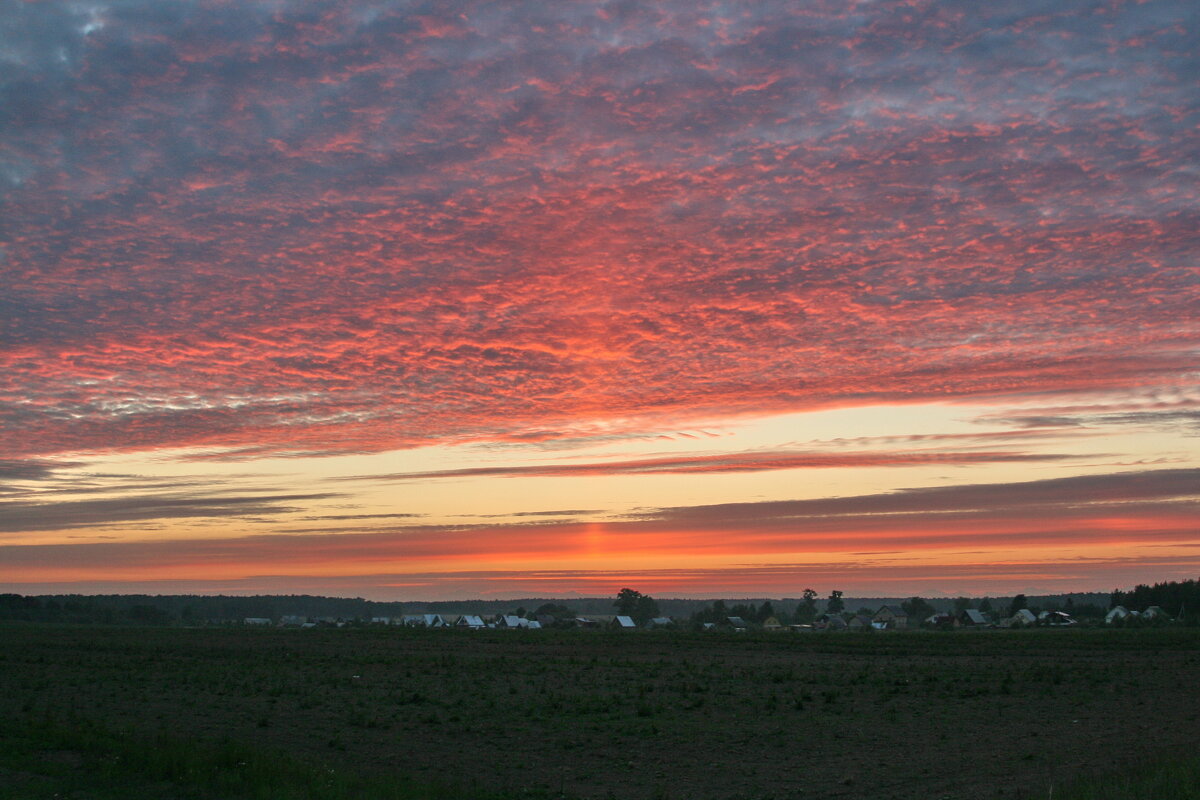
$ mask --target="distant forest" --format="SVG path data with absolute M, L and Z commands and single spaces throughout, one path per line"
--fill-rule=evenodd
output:
M 186 625 L 219 624 L 257 617 L 279 620 L 283 615 L 356 621 L 412 613 L 473 614 L 524 614 L 548 605 L 575 614 L 615 614 L 614 598 L 544 598 L 418 602 L 382 602 L 359 599 L 298 595 L 220 596 L 194 595 L 39 595 L 0 594 L 0 619 L 90 624 Z M 1139 612 L 1150 606 L 1159 606 L 1170 615 L 1190 624 L 1200 624 L 1200 580 L 1140 585 L 1129 591 L 1116 590 L 1110 594 L 1088 593 L 1024 597 L 948 598 L 849 598 L 836 591 L 827 599 L 814 599 L 816 609 L 833 611 L 830 601 L 839 603 L 835 610 L 877 609 L 882 605 L 917 605 L 937 611 L 950 611 L 967 606 L 1000 609 L 1009 608 L 1013 600 L 1019 598 L 1032 609 L 1067 610 L 1079 618 L 1099 617 L 1116 604 Z M 716 600 L 669 599 L 657 599 L 659 613 L 679 619 L 702 615 L 718 605 L 743 612 L 766 605 L 782 618 L 792 617 L 809 600 L 801 598 Z

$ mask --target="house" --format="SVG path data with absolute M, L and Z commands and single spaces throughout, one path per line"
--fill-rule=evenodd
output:
M 957 627 L 959 623 L 957 617 L 949 613 L 943 612 L 936 612 L 924 620 L 923 625 L 926 627 L 938 629 L 949 629 Z
M 268 626 L 272 624 L 272 620 L 268 618 L 247 617 L 243 619 L 243 624 L 249 626 Z
M 783 627 L 780 623 L 777 617 L 771 616 L 762 622 L 762 629 L 765 631 L 782 631 Z
M 475 630 L 482 629 L 486 627 L 482 617 L 475 615 L 461 615 L 453 626 L 457 628 L 465 628 Z
M 1067 613 L 1060 611 L 1051 611 L 1047 610 L 1039 613 L 1037 617 L 1039 624 L 1058 627 L 1075 625 L 1076 621 Z
M 370 621 L 373 624 L 377 624 L 386 625 L 391 624 L 391 617 L 378 616 L 376 617 L 372 617 Z
M 669 628 L 674 627 L 675 623 L 674 620 L 669 617 L 659 617 L 649 620 L 646 627 L 651 628 Z
M 600 626 L 599 622 L 589 617 L 576 617 L 573 622 L 575 626 L 582 628 L 596 628 Z
M 1142 618 L 1149 620 L 1161 620 L 1168 621 L 1172 618 L 1160 607 L 1156 606 L 1151 606 L 1141 613 Z
M 725 621 L 727 626 L 731 628 L 736 632 L 744 632 L 749 628 L 749 624 L 744 619 L 739 616 L 728 616 Z
M 838 614 L 823 614 L 817 617 L 815 624 L 816 628 L 827 631 L 842 631 L 848 628 L 847 622 Z
M 883 605 L 872 618 L 873 627 L 879 630 L 893 630 L 904 629 L 908 627 L 908 616 L 902 607 L 894 605 Z
M 964 609 L 960 613 L 958 618 L 960 625 L 967 627 L 981 627 L 989 625 L 987 619 L 982 612 L 976 609 Z
M 618 629 L 636 629 L 636 625 L 632 618 L 626 615 L 618 615 L 614 617 L 611 627 Z
M 496 619 L 496 627 L 501 628 L 515 629 L 528 627 L 529 621 L 521 617 L 514 615 L 499 615 Z
M 1031 610 L 1027 609 L 1020 609 L 1014 613 L 1012 618 L 1014 627 L 1031 626 L 1037 624 L 1037 618 Z
M 1111 624 L 1118 621 L 1122 621 L 1131 617 L 1131 613 L 1123 606 L 1117 605 L 1106 614 L 1105 620 L 1106 624 Z
M 441 616 L 437 614 L 423 614 L 421 615 L 405 615 L 403 618 L 403 625 L 407 627 L 414 627 L 437 628 L 447 626 Z
M 851 618 L 847 623 L 848 630 L 855 631 L 867 631 L 872 630 L 871 618 L 867 616 L 859 614 Z

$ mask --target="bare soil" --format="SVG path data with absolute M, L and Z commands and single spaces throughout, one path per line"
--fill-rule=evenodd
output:
M 1173 751 L 1194 749 L 1200 729 L 1200 630 L 1073 630 L 925 633 L 724 635 L 529 631 L 283 630 L 69 627 L 0 625 L 0 728 L 27 720 L 88 721 L 135 735 L 167 735 L 252 742 L 336 768 L 430 779 L 462 787 L 463 798 L 482 789 L 581 798 L 959 800 L 1046 798 L 1051 787 L 1080 776 L 1117 771 Z

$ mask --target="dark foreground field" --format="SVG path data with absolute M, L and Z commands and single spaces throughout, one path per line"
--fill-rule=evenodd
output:
M 0 625 L 0 797 L 305 797 L 850 798 L 975 799 L 1063 796 L 1063 784 L 1091 775 L 1120 775 L 1194 751 L 1200 730 L 1200 629 L 732 636 L 633 633 L 416 631 L 388 629 L 294 630 L 124 628 Z

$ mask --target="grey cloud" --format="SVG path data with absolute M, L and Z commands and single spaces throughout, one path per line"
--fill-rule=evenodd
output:
M 664 521 L 721 524 L 738 521 L 775 524 L 781 521 L 843 516 L 981 513 L 995 516 L 1061 513 L 1102 505 L 1173 504 L 1196 513 L 1200 512 L 1200 468 L 1154 470 L 1048 479 L 1039 481 L 904 489 L 897 492 L 826 499 L 722 504 L 667 508 L 648 511 L 636 518 Z
M 0 502 L 0 531 L 9 532 L 70 529 L 124 523 L 141 523 L 157 520 L 191 518 L 236 517 L 258 515 L 276 515 L 300 510 L 296 504 L 339 497 L 332 493 L 301 494 L 206 496 L 151 495 L 106 499 L 48 502 Z

